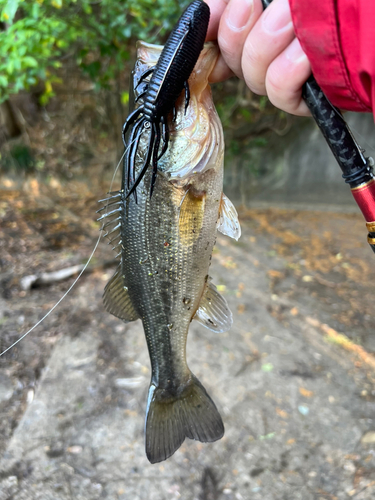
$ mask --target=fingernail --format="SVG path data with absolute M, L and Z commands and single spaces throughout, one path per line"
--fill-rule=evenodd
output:
M 250 18 L 253 11 L 253 0 L 230 0 L 227 13 L 226 21 L 230 29 L 236 31 L 240 31 L 244 29 L 248 22 Z
M 285 50 L 285 55 L 288 60 L 294 63 L 298 63 L 303 60 L 308 58 L 307 57 L 302 48 L 298 39 L 296 37 Z
M 264 30 L 269 33 L 273 34 L 277 32 L 283 31 L 292 27 L 293 26 L 292 22 L 290 9 L 288 0 L 278 0 L 276 4 L 271 4 L 267 9 L 262 16 L 262 25 Z

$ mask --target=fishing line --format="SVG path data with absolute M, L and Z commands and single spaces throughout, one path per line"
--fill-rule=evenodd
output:
M 159 36 L 160 32 L 167 27 L 167 24 L 164 22 L 161 26 L 159 30 L 153 35 L 150 38 L 150 43 L 154 43 L 155 39 Z
M 354 133 L 355 131 L 356 136 L 360 137 L 363 143 L 367 145 L 369 149 L 374 150 L 375 148 L 375 146 L 370 144 L 362 134 L 351 124 L 350 123 L 350 128 Z M 339 111 L 336 107 L 329 102 L 330 103 L 332 108 L 337 115 L 345 118 L 345 115 Z M 361 149 L 364 151 L 366 151 L 362 148 L 359 149 Z M 345 120 L 346 122 L 348 121 L 346 120 Z
M 91 254 L 83 268 L 77 277 L 68 289 L 64 294 L 54 305 L 37 323 L 10 346 L 0 353 L 0 357 L 2 356 L 16 345 L 22 340 L 30 333 L 47 318 L 70 292 L 76 284 L 84 272 L 87 268 L 98 246 L 104 229 L 100 227 L 99 235 L 93 250 Z M 115 177 L 117 173 L 119 167 L 125 155 L 130 147 L 132 143 L 131 142 L 124 152 L 119 161 L 117 165 L 111 180 L 109 192 L 111 192 Z M 108 201 L 107 203 L 106 210 L 108 209 Z
M 103 229 L 100 229 L 99 236 L 92 252 L 88 260 L 83 268 L 77 277 L 72 284 L 64 294 L 48 312 L 30 329 L 24 334 L 15 342 L 10 346 L 2 352 L 0 353 L 0 357 L 3 355 L 21 341 L 51 314 L 54 310 L 62 301 L 72 289 L 80 278 L 86 269 L 90 262 L 98 246 L 102 233 Z
M 361 142 L 367 146 L 370 150 L 374 151 L 375 149 L 375 145 L 371 145 L 365 137 L 351 124 L 350 123 L 350 127 L 356 135 L 357 136 L 361 139 Z

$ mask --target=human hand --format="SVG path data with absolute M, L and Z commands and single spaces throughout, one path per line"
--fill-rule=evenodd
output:
M 240 78 L 244 79 L 250 90 L 259 95 L 267 95 L 270 101 L 278 108 L 292 114 L 306 116 L 311 114 L 301 96 L 302 86 L 311 74 L 310 64 L 294 32 L 289 4 L 288 0 L 274 0 L 264 12 L 261 0 L 205 0 L 211 11 L 210 25 L 208 29 L 207 40 L 218 40 L 221 54 L 210 78 L 212 82 L 222 81 L 234 74 Z

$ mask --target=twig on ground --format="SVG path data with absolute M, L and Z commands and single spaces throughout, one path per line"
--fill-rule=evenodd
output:
M 20 285 L 23 290 L 27 291 L 34 287 L 44 285 L 48 285 L 64 280 L 77 274 L 84 268 L 84 264 L 79 264 L 72 266 L 55 271 L 29 275 L 24 277 L 20 279 Z M 101 268 L 109 267 L 117 263 L 116 259 L 115 260 L 107 261 L 101 264 L 89 266 L 85 272 L 92 272 Z

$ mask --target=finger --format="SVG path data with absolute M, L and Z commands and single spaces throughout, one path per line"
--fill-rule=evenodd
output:
M 222 55 L 220 54 L 215 64 L 215 66 L 209 76 L 209 81 L 210 83 L 214 83 L 222 81 L 227 79 L 234 75 L 233 74 L 233 73 L 226 63 Z
M 307 116 L 311 114 L 302 98 L 302 93 L 301 88 L 311 74 L 311 66 L 297 38 L 295 38 L 292 42 L 270 65 L 267 71 L 266 78 L 266 88 L 267 94 L 271 102 L 277 107 L 291 114 L 303 116 Z
M 206 41 L 216 40 L 220 21 L 220 19 L 227 5 L 229 0 L 206 0 L 207 5 L 210 7 L 210 19 L 207 33 L 206 37 Z
M 206 41 L 217 40 L 219 26 L 221 17 L 227 6 L 229 0 L 206 0 L 206 2 L 210 8 L 210 20 L 206 37 Z M 217 60 L 214 68 L 209 77 L 210 83 L 219 82 L 227 79 L 233 75 L 233 73 L 226 63 L 221 53 Z
M 288 0 L 274 0 L 259 19 L 249 34 L 245 42 L 241 61 L 244 78 L 250 89 L 254 92 L 262 95 L 266 93 L 265 80 L 267 70 L 272 61 L 290 44 L 294 37 L 294 32 L 289 4 Z
M 227 7 L 223 13 L 220 22 L 218 34 L 218 42 L 224 59 L 229 67 L 238 77 L 242 78 L 243 74 L 241 66 L 242 53 L 245 41 L 250 31 L 262 13 L 262 5 L 260 0 L 230 0 Z

